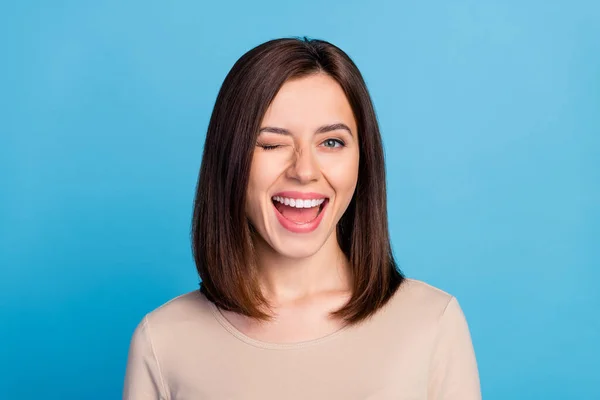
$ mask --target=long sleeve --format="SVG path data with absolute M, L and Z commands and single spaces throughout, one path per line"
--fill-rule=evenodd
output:
M 129 350 L 124 386 L 123 395 L 123 400 L 160 400 L 167 399 L 164 383 L 161 373 L 160 366 L 155 354 L 150 335 L 148 318 L 147 315 L 137 327 L 132 337 Z
M 452 297 L 440 319 L 438 331 L 431 358 L 428 394 L 428 400 L 481 400 L 481 395 L 478 368 L 469 330 L 464 314 L 456 298 Z

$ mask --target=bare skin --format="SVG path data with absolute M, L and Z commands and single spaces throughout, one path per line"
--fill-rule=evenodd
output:
M 246 214 L 258 233 L 254 240 L 259 263 L 259 273 L 263 292 L 271 305 L 272 321 L 260 322 L 238 314 L 224 311 L 224 316 L 240 331 L 253 339 L 274 343 L 292 343 L 316 339 L 337 331 L 344 325 L 343 321 L 330 318 L 329 313 L 338 309 L 346 303 L 351 294 L 352 283 L 348 261 L 339 247 L 336 236 L 336 225 L 350 203 L 357 183 L 359 158 L 358 134 L 352 110 L 342 89 L 335 80 L 325 74 L 317 74 L 285 82 L 265 114 L 261 126 L 286 129 L 286 134 L 265 131 L 260 133 L 253 157 L 247 196 Z M 294 233 L 283 227 L 276 218 L 272 200 L 274 194 L 282 191 L 290 191 L 319 193 L 328 198 L 329 203 L 323 212 L 323 218 L 317 229 L 309 233 Z M 325 132 L 316 133 L 320 127 L 342 123 L 350 130 L 338 128 Z

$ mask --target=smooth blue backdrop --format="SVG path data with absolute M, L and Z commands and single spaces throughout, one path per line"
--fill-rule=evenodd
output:
M 172 297 L 198 287 L 189 245 L 191 207 L 206 127 L 219 86 L 236 59 L 255 45 L 275 37 L 304 35 L 329 40 L 344 49 L 362 70 L 377 107 L 387 154 L 389 212 L 394 251 L 405 274 L 422 279 L 457 296 L 470 324 L 485 399 L 600 399 L 600 353 L 600 138 L 600 3 L 596 1 L 267 1 L 109 1 L 3 1 L 0 7 L 0 347 L 0 396 L 4 399 L 119 399 L 130 336 L 144 314 Z

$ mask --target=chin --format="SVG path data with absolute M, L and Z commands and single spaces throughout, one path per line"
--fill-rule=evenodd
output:
M 319 251 L 328 240 L 329 238 L 324 239 L 316 236 L 313 238 L 307 238 L 299 239 L 289 238 L 276 240 L 277 244 L 272 246 L 273 251 L 286 258 L 297 259 L 309 258 L 319 252 Z

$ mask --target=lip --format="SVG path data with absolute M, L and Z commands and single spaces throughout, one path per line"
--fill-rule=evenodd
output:
M 291 232 L 296 233 L 308 233 L 312 232 L 317 229 L 321 222 L 328 206 L 329 202 L 328 199 L 323 203 L 323 207 L 320 211 L 318 216 L 313 220 L 309 222 L 302 224 L 297 224 L 287 219 L 282 215 L 274 204 L 272 204 L 273 209 L 280 224 L 286 229 Z M 306 197 L 303 199 L 311 199 L 322 198 L 325 196 L 318 195 L 322 197 Z M 275 196 L 289 197 L 288 196 L 281 194 L 276 194 Z M 281 192 L 284 193 L 299 193 L 297 192 Z M 300 197 L 294 197 L 297 198 L 302 198 Z
M 277 196 L 296 199 L 310 200 L 315 199 L 323 199 L 323 198 L 327 199 L 330 197 L 323 194 L 314 192 L 308 192 L 288 191 L 282 191 L 284 192 L 279 192 L 272 195 L 271 198 Z

